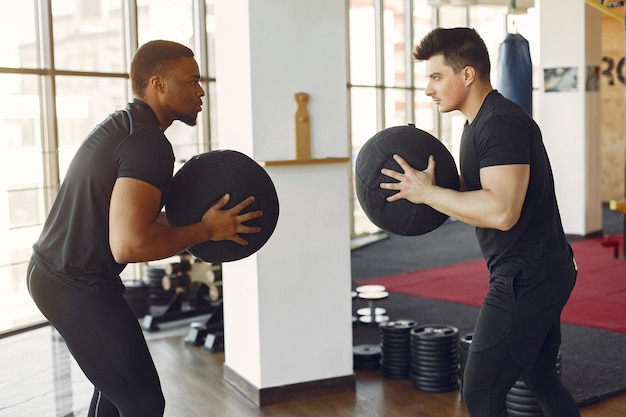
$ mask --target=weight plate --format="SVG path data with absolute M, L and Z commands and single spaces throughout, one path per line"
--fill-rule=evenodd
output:
M 539 407 L 537 400 L 533 397 L 524 396 L 520 396 L 509 393 L 508 393 L 506 397 L 506 400 L 507 404 L 509 403 L 525 405 L 535 405 Z
M 407 319 L 400 319 L 396 320 L 390 321 L 380 325 L 381 330 L 386 331 L 393 331 L 404 332 L 410 333 L 411 329 L 417 326 L 417 322 L 413 320 Z
M 428 340 L 445 339 L 449 338 L 458 337 L 458 330 L 456 327 L 443 325 L 430 324 L 428 325 L 423 325 L 414 327 L 411 331 L 411 336 L 423 340 Z
M 353 355 L 355 359 L 367 359 L 380 358 L 382 350 L 380 346 L 376 344 L 362 344 L 353 346 Z

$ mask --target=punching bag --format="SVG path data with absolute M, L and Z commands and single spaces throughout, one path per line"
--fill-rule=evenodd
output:
M 525 108 L 528 113 L 532 115 L 532 66 L 528 41 L 521 34 L 508 34 L 505 39 L 500 45 L 499 49 L 498 66 L 499 82 L 498 91 L 505 97 L 515 102 Z

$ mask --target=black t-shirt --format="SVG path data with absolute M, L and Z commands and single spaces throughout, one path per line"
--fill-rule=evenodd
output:
M 145 181 L 162 191 L 162 206 L 173 174 L 174 156 L 171 144 L 166 138 L 155 114 L 146 103 L 136 99 L 126 109 L 112 113 L 90 133 L 76 152 L 45 223 L 39 239 L 33 246 L 35 264 L 51 273 L 55 278 L 67 285 L 78 288 L 87 288 L 96 292 L 124 291 L 119 275 L 126 265 L 116 263 L 109 247 L 109 208 L 112 191 L 117 178 L 128 177 Z
M 514 270 L 540 268 L 550 265 L 556 265 L 571 259 L 571 251 L 563 230 L 556 198 L 552 169 L 544 146 L 540 129 L 524 109 L 494 90 L 488 94 L 477 115 L 471 124 L 466 123 L 461 141 L 460 158 L 460 170 L 468 191 L 481 189 L 479 172 L 481 168 L 500 165 L 523 164 L 530 164 L 530 178 L 526 196 L 519 221 L 513 228 L 506 232 L 487 228 L 477 228 L 476 232 L 481 250 L 491 272 L 501 268 Z

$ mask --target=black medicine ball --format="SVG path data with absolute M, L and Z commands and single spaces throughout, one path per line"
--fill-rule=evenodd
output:
M 249 244 L 244 246 L 232 241 L 209 241 L 198 244 L 188 249 L 194 256 L 206 262 L 218 263 L 238 260 L 249 256 L 256 252 L 269 240 L 277 224 L 279 212 L 279 202 L 273 182 L 265 170 L 256 162 L 245 154 L 232 150 L 215 150 L 195 156 L 186 162 L 174 176 L 166 200 L 165 209 L 168 221 L 172 226 L 179 227 L 199 222 L 206 210 L 216 203 L 226 193 L 230 193 L 230 200 L 225 209 L 231 208 L 250 196 L 254 196 L 256 200 L 242 212 L 262 210 L 264 216 L 244 223 L 250 226 L 259 226 L 262 230 L 256 234 L 240 234 Z
M 404 199 L 389 203 L 386 198 L 396 193 L 396 190 L 388 190 L 380 188 L 381 183 L 397 182 L 395 180 L 382 174 L 381 169 L 386 168 L 401 172 L 400 166 L 393 158 L 394 153 L 400 155 L 416 170 L 426 170 L 429 156 L 433 155 L 436 163 L 435 178 L 437 185 L 456 190 L 460 190 L 460 182 L 456 164 L 453 157 L 443 143 L 430 134 L 411 125 L 391 127 L 380 131 L 366 142 L 358 154 L 355 165 L 355 184 L 357 197 L 367 217 L 379 228 L 395 234 L 409 236 L 425 234 L 437 228 L 447 220 L 448 216 L 424 204 L 414 204 Z

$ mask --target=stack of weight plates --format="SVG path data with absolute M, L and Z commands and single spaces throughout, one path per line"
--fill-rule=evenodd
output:
M 381 353 L 381 349 L 380 345 L 374 344 L 361 344 L 353 346 L 353 368 L 356 370 L 363 370 L 370 371 L 380 369 Z
M 383 376 L 392 379 L 409 379 L 411 361 L 410 336 L 411 331 L 418 323 L 408 319 L 399 319 L 401 320 L 388 321 L 384 322 L 379 325 L 381 341 L 382 358 L 381 361 L 381 372 Z
M 459 344 L 460 348 L 460 388 L 462 393 L 464 373 L 469 352 L 469 348 L 473 337 L 473 333 L 469 333 L 461 336 Z
M 422 325 L 411 329 L 411 370 L 410 377 L 413 387 L 418 390 L 426 392 L 439 393 L 452 391 L 459 388 L 459 355 L 458 348 L 459 342 L 458 329 L 452 326 L 438 325 Z
M 146 266 L 146 277 L 149 287 L 149 300 L 151 306 L 167 306 L 175 295 L 175 289 L 165 290 L 162 285 L 162 279 L 166 274 L 165 267 L 150 266 Z
M 506 398 L 506 403 L 508 414 L 512 417 L 545 417 L 536 399 L 532 393 L 521 378 L 520 378 L 510 390 Z M 560 376 L 561 366 L 561 353 L 559 350 L 557 357 L 557 362 L 556 364 L 557 372 Z
M 126 289 L 123 295 L 138 319 L 143 317 L 149 313 L 149 285 L 141 280 L 133 280 L 124 282 Z

